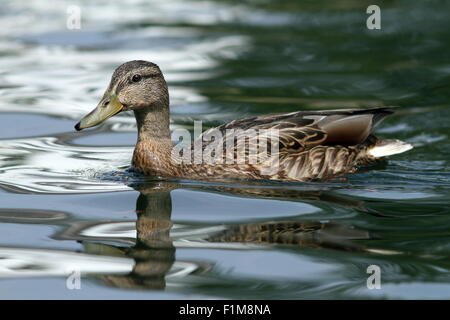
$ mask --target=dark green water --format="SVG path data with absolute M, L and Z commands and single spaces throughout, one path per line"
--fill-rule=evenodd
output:
M 450 38 L 449 1 L 385 1 L 377 3 L 381 8 L 381 30 L 366 29 L 366 1 L 142 1 L 121 1 L 95 4 L 82 0 L 75 3 L 62 1 L 51 5 L 46 1 L 5 1 L 0 12 L 0 298 L 104 298 L 141 299 L 205 298 L 318 299 L 387 298 L 450 298 L 450 177 L 449 164 Z M 116 66 L 131 59 L 151 60 L 161 66 L 170 87 L 173 128 L 192 128 L 192 120 L 203 120 L 208 127 L 248 115 L 301 110 L 397 105 L 402 107 L 376 130 L 379 136 L 404 140 L 416 146 L 412 151 L 392 157 L 388 163 L 327 183 L 289 184 L 214 185 L 190 181 L 157 181 L 126 172 L 136 139 L 134 117 L 123 113 L 95 129 L 78 133 L 72 129 L 76 121 L 97 104 Z M 82 9 L 82 30 L 66 29 L 67 6 L 75 4 Z M 377 264 L 381 271 L 381 289 L 367 289 L 368 266 Z M 66 280 L 73 271 L 81 272 L 81 290 L 68 290 Z

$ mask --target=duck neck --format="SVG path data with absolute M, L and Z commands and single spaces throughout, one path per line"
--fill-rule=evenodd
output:
M 170 119 L 168 105 L 162 105 L 160 106 L 153 106 L 146 110 L 138 110 L 134 111 L 138 130 L 138 137 L 137 142 L 133 156 L 132 164 L 136 167 L 142 169 L 147 173 L 164 176 L 169 176 L 173 175 L 173 171 L 171 155 L 172 151 L 172 144 L 169 125 Z
M 170 116 L 169 107 L 166 105 L 157 105 L 141 110 L 135 110 L 134 112 L 137 124 L 138 134 L 138 143 L 141 141 L 150 141 L 154 140 L 165 141 L 170 143 L 171 139 L 170 132 Z

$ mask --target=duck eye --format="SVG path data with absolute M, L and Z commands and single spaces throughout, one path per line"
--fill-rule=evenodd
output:
M 132 81 L 135 82 L 139 82 L 142 78 L 143 77 L 139 74 L 136 74 L 132 76 Z

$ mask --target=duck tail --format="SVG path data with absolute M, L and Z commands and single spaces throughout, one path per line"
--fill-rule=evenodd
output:
M 367 151 L 368 155 L 374 158 L 380 158 L 397 154 L 405 152 L 413 148 L 411 144 L 395 139 L 386 139 L 384 140 L 379 140 L 374 146 L 370 147 Z

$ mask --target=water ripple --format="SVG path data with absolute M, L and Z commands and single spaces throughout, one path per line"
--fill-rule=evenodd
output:
M 110 181 L 102 181 L 94 177 L 100 174 L 117 170 L 129 166 L 132 149 L 127 147 L 92 147 L 61 144 L 59 139 L 55 137 L 37 137 L 35 138 L 0 140 L 0 165 L 1 169 L 0 184 L 3 188 L 20 192 L 43 193 L 77 193 L 106 192 L 128 190 L 129 188 L 119 183 L 114 183 Z

